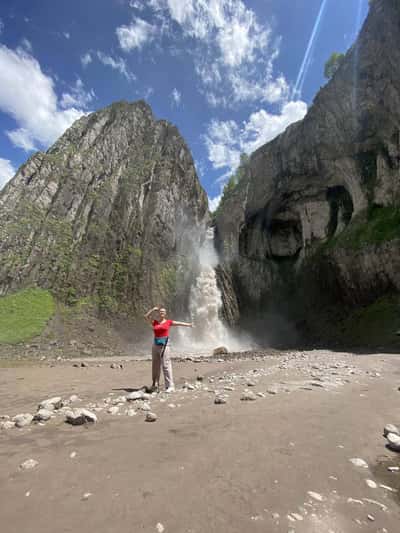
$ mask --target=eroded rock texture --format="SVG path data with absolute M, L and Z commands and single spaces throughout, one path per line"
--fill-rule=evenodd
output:
M 236 298 L 235 312 L 226 312 L 233 322 L 246 317 L 265 317 L 268 310 L 274 309 L 283 317 L 317 335 L 321 316 L 325 314 L 329 323 L 357 306 L 372 304 L 377 298 L 400 292 L 400 171 L 400 3 L 396 0 L 373 0 L 367 20 L 357 41 L 349 51 L 335 76 L 318 94 L 304 119 L 288 128 L 282 135 L 253 153 L 238 186 L 225 198 L 219 210 L 216 223 L 219 249 L 224 259 L 224 272 L 230 272 L 231 286 L 236 288 L 235 293 L 225 297 L 224 302 Z
M 165 121 L 156 121 L 148 105 L 141 101 L 132 104 L 120 102 L 80 119 L 46 152 L 33 155 L 0 194 L 0 294 L 33 283 L 52 289 L 62 299 L 70 301 L 89 296 L 101 309 L 113 311 L 125 310 L 132 314 L 141 313 L 146 306 L 159 302 L 176 307 L 185 305 L 191 279 L 186 260 L 197 246 L 192 229 L 203 222 L 208 212 L 206 196 L 199 183 L 190 152 L 176 128 Z

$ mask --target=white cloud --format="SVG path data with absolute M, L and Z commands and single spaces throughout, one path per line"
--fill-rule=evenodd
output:
M 145 7 L 144 3 L 140 0 L 130 0 L 129 5 L 131 8 L 136 9 L 140 11 L 142 11 Z
M 61 109 L 54 87 L 54 80 L 42 72 L 40 64 L 30 53 L 20 47 L 13 51 L 4 45 L 0 45 L 0 110 L 13 117 L 18 126 L 15 130 L 6 132 L 10 139 L 15 145 L 27 150 L 32 150 L 38 147 L 47 147 L 53 142 L 76 120 L 85 113 L 81 108 L 73 106 Z
M 21 43 L 20 47 L 24 50 L 29 53 L 31 53 L 33 49 L 31 42 L 27 39 L 25 38 L 23 38 L 21 42 Z
M 140 49 L 145 43 L 150 41 L 153 39 L 155 32 L 155 27 L 148 23 L 144 20 L 136 17 L 128 27 L 124 25 L 117 28 L 116 31 L 120 46 L 126 53 L 136 48 Z
M 271 103 L 282 103 L 286 101 L 289 91 L 288 84 L 282 75 L 274 76 L 273 70 L 274 63 L 279 53 L 280 39 L 273 40 L 271 26 L 266 22 L 261 24 L 253 10 L 247 7 L 242 0 L 149 0 L 149 5 L 159 17 L 169 18 L 180 26 L 183 38 L 191 39 L 190 48 L 194 60 L 196 72 L 202 83 L 202 91 L 210 105 L 230 107 L 242 102 L 250 102 L 259 101 Z
M 95 96 L 93 89 L 87 92 L 85 91 L 83 82 L 79 77 L 76 82 L 75 86 L 71 87 L 70 92 L 66 93 L 63 93 L 60 102 L 60 106 L 65 109 L 70 107 L 75 106 L 79 107 L 83 109 L 87 109 L 89 103 L 92 102 Z
M 83 55 L 82 55 L 80 59 L 83 67 L 85 67 L 93 61 L 92 56 L 90 52 L 88 52 Z
M 4 28 L 4 23 L 0 17 L 0 34 L 1 34 Z M 0 184 L 1 186 L 1 181 Z
M 219 195 L 213 198 L 208 197 L 209 208 L 210 212 L 214 212 L 218 207 L 220 203 L 222 196 L 222 194 Z
M 70 33 L 68 32 L 63 32 L 63 34 L 66 39 L 70 39 Z
M 16 171 L 11 162 L 11 161 L 1 158 L 0 159 L 0 191 L 4 185 L 15 175 Z
M 136 76 L 130 72 L 124 59 L 119 57 L 115 58 L 100 51 L 98 51 L 97 56 L 100 62 L 107 66 L 109 66 L 114 69 L 120 72 L 127 80 L 131 81 L 136 79 Z
M 204 139 L 208 153 L 209 159 L 215 169 L 228 168 L 228 171 L 224 178 L 236 170 L 240 162 L 240 154 L 245 153 L 250 154 L 264 144 L 270 141 L 285 130 L 290 124 L 303 118 L 307 111 L 307 103 L 300 101 L 287 103 L 283 105 L 279 114 L 272 114 L 263 109 L 251 114 L 248 121 L 244 122 L 241 127 L 234 121 L 211 121 Z
M 174 88 L 171 94 L 171 98 L 176 107 L 180 107 L 179 106 L 181 102 L 181 93 L 175 88 Z

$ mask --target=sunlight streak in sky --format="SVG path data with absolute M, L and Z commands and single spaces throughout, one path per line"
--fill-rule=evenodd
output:
M 311 64 L 312 54 L 318 34 L 323 17 L 328 1 L 329 0 L 322 0 L 321 6 L 310 38 L 308 44 L 303 61 L 300 68 L 294 88 L 292 94 L 292 99 L 300 98 L 303 88 L 304 83 L 307 76 L 310 65 Z M 359 0 L 360 2 L 363 0 Z

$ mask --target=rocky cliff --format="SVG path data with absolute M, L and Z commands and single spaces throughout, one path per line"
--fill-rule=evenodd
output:
M 191 155 L 177 129 L 166 121 L 154 119 L 150 107 L 142 101 L 132 103 L 120 102 L 80 119 L 45 153 L 37 152 L 21 168 L 0 194 L 0 294 L 34 284 L 50 289 L 63 300 L 71 303 L 85 299 L 104 311 L 126 312 L 131 315 L 141 314 L 148 305 L 160 302 L 178 309 L 185 306 L 191 280 L 189 270 L 185 265 L 187 258 L 197 246 L 191 229 L 202 223 L 208 215 L 207 197 L 199 183 Z
M 373 0 L 368 17 L 357 41 L 349 51 L 335 76 L 318 94 L 304 119 L 292 125 L 281 135 L 252 154 L 243 176 L 236 188 L 224 197 L 216 221 L 219 249 L 223 257 L 225 277 L 220 287 L 227 287 L 226 272 L 230 275 L 231 294 L 223 300 L 230 301 L 236 297 L 235 313 L 227 312 L 232 321 L 245 321 L 247 316 L 254 325 L 260 320 L 272 336 L 277 322 L 268 321 L 272 315 L 279 317 L 279 323 L 292 324 L 292 330 L 319 338 L 351 335 L 351 326 L 346 317 L 373 312 L 365 306 L 375 306 L 375 315 L 382 306 L 390 310 L 390 328 L 400 329 L 397 295 L 400 289 L 400 3 L 396 0 Z M 280 334 L 287 335 L 285 327 Z M 378 330 L 375 337 L 380 343 Z

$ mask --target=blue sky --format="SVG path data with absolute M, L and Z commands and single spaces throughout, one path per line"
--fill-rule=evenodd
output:
M 65 0 L 2 0 L 0 7 L 0 188 L 33 151 L 47 149 L 66 128 L 81 115 L 122 99 L 132 101 L 143 98 L 150 104 L 156 117 L 166 119 L 177 125 L 192 151 L 201 181 L 211 200 L 218 197 L 225 181 L 237 166 L 241 152 L 249 153 L 281 132 L 292 122 L 303 117 L 318 90 L 326 81 L 323 76 L 324 63 L 333 51 L 345 52 L 352 44 L 368 11 L 368 0 L 83 0 L 76 2 Z

